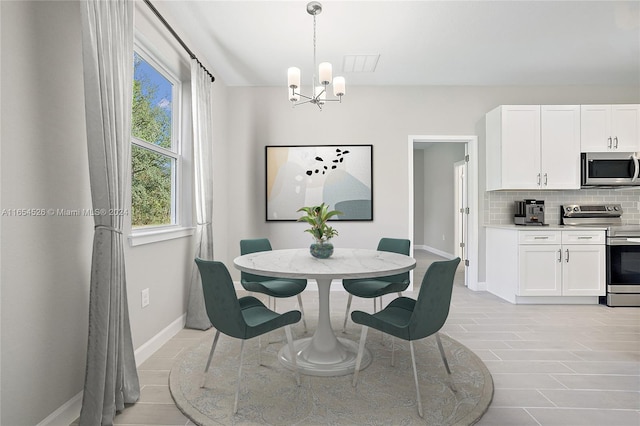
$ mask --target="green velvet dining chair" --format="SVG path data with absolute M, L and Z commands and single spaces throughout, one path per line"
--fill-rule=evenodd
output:
M 348 319 L 353 296 L 364 298 L 373 298 L 374 304 L 374 313 L 376 310 L 376 298 L 380 298 L 380 308 L 382 308 L 382 296 L 387 294 L 398 293 L 398 296 L 402 296 L 402 291 L 406 290 L 410 283 L 410 276 L 408 271 L 404 273 L 381 277 L 361 279 L 342 279 L 344 289 L 349 293 L 343 328 L 343 332 L 346 332 L 346 326 Z M 378 245 L 377 250 L 397 253 L 406 255 L 410 255 L 410 242 L 408 239 L 386 238 L 381 238 Z
M 444 324 L 448 316 L 451 300 L 454 278 L 460 258 L 447 261 L 441 261 L 432 263 L 425 274 L 417 298 L 399 297 L 394 300 L 382 310 L 372 315 L 362 311 L 353 311 L 351 316 L 354 323 L 361 324 L 362 328 L 352 385 L 356 386 L 368 329 L 370 327 L 392 336 L 409 342 L 415 383 L 418 410 L 419 416 L 423 417 L 422 405 L 417 374 L 413 341 L 435 335 L 437 345 L 447 373 L 451 375 L 450 370 L 438 332 Z M 392 341 L 392 366 L 394 346 Z
M 307 279 L 278 278 L 263 276 L 245 272 L 241 272 L 241 284 L 246 291 L 253 292 L 262 293 L 267 295 L 274 300 L 272 309 L 276 310 L 276 299 L 297 296 L 298 303 L 301 311 L 304 330 L 307 331 L 306 321 L 301 296 L 302 291 L 307 287 Z M 271 242 L 266 238 L 258 238 L 256 239 L 244 239 L 240 241 L 241 255 L 272 250 Z M 272 303 L 269 303 L 270 308 Z
M 210 321 L 216 331 L 204 372 L 201 387 L 205 386 L 206 378 L 219 337 L 221 333 L 234 338 L 241 339 L 241 345 L 237 384 L 235 396 L 233 412 L 237 413 L 238 400 L 241 381 L 244 352 L 244 344 L 246 340 L 260 336 L 284 326 L 290 353 L 295 355 L 290 325 L 299 322 L 302 313 L 297 310 L 279 314 L 269 309 L 255 297 L 249 296 L 238 298 L 234 288 L 233 282 L 226 266 L 220 262 L 195 258 L 201 277 L 206 311 Z M 300 380 L 297 368 L 296 357 L 292 355 L 292 363 L 297 384 L 300 385 Z

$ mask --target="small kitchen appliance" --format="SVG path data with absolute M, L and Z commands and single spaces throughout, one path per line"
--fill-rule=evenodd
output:
M 574 204 L 561 206 L 561 224 L 569 226 L 594 226 L 606 228 L 606 305 L 611 306 L 640 306 L 640 224 L 623 224 L 622 219 L 623 210 L 620 204 L 581 205 Z
M 515 204 L 514 223 L 517 225 L 544 225 L 544 200 L 526 199 L 522 201 L 516 201 Z

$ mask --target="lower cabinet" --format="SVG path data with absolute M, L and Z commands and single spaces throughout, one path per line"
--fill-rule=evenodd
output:
M 598 297 L 605 295 L 605 232 L 598 230 L 575 231 L 553 230 L 546 231 L 488 228 L 487 233 L 487 290 L 514 303 L 562 303 L 569 302 L 575 297 L 574 302 L 597 303 Z M 590 299 L 579 299 L 586 295 Z

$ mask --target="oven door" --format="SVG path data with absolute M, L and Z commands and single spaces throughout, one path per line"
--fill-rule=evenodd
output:
M 607 282 L 610 292 L 619 293 L 640 293 L 640 238 L 615 237 L 617 238 L 609 238 L 607 242 Z

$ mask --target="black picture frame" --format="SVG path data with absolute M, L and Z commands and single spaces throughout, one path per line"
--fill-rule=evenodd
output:
M 373 145 L 271 145 L 265 146 L 265 221 L 296 221 L 302 214 L 297 211 L 300 207 L 318 205 L 323 202 L 329 204 L 330 208 L 341 211 L 342 215 L 335 216 L 330 220 L 345 221 L 373 221 Z

